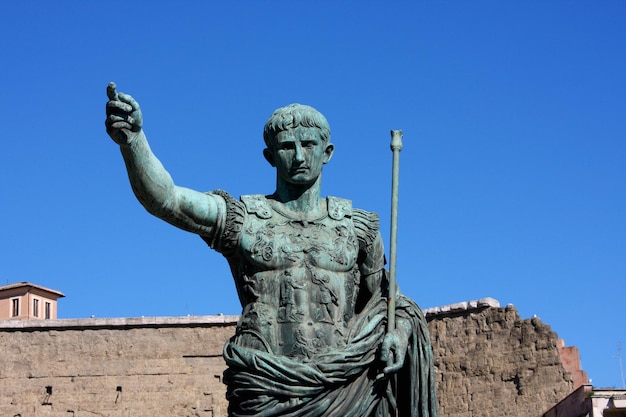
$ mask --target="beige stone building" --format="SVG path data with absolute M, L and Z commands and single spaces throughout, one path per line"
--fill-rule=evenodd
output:
M 0 286 L 0 320 L 53 320 L 57 318 L 57 299 L 64 297 L 64 293 L 27 282 L 20 282 L 3 286 Z

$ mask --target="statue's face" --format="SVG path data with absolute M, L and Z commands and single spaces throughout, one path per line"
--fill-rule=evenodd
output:
M 333 152 L 333 145 L 322 140 L 318 129 L 299 126 L 294 129 L 279 132 L 276 136 L 272 148 L 266 156 L 271 164 L 276 167 L 279 178 L 288 183 L 296 185 L 306 185 L 314 183 L 320 175 L 324 164 L 328 162 Z

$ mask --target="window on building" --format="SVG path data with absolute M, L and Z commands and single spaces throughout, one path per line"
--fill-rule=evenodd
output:
M 49 302 L 45 302 L 45 310 L 44 315 L 45 313 L 45 319 L 50 319 L 51 317 L 51 303 Z
M 13 299 L 12 300 L 12 317 L 18 317 L 20 312 L 19 309 L 19 298 L 15 298 Z
M 39 301 L 38 299 L 34 299 L 33 302 L 33 316 L 35 317 L 39 317 Z

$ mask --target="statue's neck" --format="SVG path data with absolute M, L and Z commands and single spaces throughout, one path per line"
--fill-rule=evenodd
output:
M 276 191 L 273 196 L 275 200 L 279 202 L 292 212 L 301 213 L 307 213 L 314 214 L 325 210 L 324 200 L 320 197 L 321 187 L 321 174 L 314 183 L 304 186 L 297 186 L 278 180 Z

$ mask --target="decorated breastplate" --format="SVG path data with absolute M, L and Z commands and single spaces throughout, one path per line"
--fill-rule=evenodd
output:
M 238 336 L 241 343 L 247 346 L 306 360 L 318 354 L 344 345 L 348 323 L 352 317 L 360 275 L 356 266 L 359 246 L 354 226 L 351 217 L 352 209 L 349 201 L 329 197 L 327 213 L 316 218 L 296 219 L 283 212 L 279 203 L 272 203 L 263 196 L 245 196 L 241 198 L 246 208 L 247 214 L 242 229 L 240 245 L 243 267 L 237 284 L 244 308 L 239 327 Z

